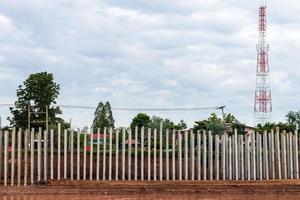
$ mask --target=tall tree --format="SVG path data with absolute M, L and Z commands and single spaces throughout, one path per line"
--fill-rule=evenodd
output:
M 94 132 L 97 132 L 98 127 L 99 128 L 103 128 L 105 127 L 110 128 L 114 128 L 114 126 L 115 120 L 114 120 L 112 112 L 110 103 L 108 102 L 107 102 L 104 104 L 103 102 L 99 102 L 99 103 L 96 109 L 94 114 L 93 127 Z
M 138 128 L 140 129 L 142 127 L 148 127 L 148 125 L 150 122 L 150 116 L 147 116 L 149 115 L 142 113 L 140 113 L 136 115 L 133 119 L 131 123 L 131 128 L 139 127 Z
M 12 117 L 7 119 L 10 121 L 11 125 L 22 128 L 28 128 L 28 105 L 31 104 L 30 110 L 31 114 L 30 119 L 32 121 L 45 121 L 45 112 L 47 106 L 48 108 L 49 118 L 49 123 L 50 127 L 54 125 L 57 122 L 62 120 L 56 116 L 61 113 L 61 109 L 56 105 L 56 98 L 58 97 L 60 88 L 59 84 L 54 82 L 54 78 L 52 73 L 41 72 L 39 73 L 31 74 L 23 83 L 23 85 L 20 85 L 17 90 L 17 101 L 15 101 L 15 106 L 10 108 L 11 114 L 12 112 Z M 41 127 L 45 128 L 45 123 L 34 123 L 30 126 L 36 128 Z

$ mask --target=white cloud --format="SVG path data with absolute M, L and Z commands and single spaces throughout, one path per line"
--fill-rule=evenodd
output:
M 233 112 L 245 122 L 252 124 L 253 96 L 255 83 L 257 30 L 257 9 L 258 1 L 214 0 L 203 1 L 195 0 L 175 0 L 171 2 L 167 0 L 109 0 L 49 1 L 18 0 L 1 2 L 0 11 L 0 86 L 2 98 L 9 100 L 15 99 L 15 89 L 30 73 L 47 70 L 54 73 L 56 80 L 62 87 L 59 102 L 63 104 L 73 104 L 95 106 L 99 100 L 108 100 L 112 102 L 113 107 L 186 107 L 227 105 L 228 112 Z M 270 46 L 271 83 L 274 103 L 274 119 L 282 120 L 285 113 L 290 109 L 297 109 L 298 96 L 300 85 L 299 78 L 300 68 L 298 68 L 300 47 L 298 36 L 300 32 L 299 28 L 300 7 L 297 2 L 290 0 L 283 1 L 275 0 L 268 4 L 268 39 Z M 75 125 L 80 126 L 90 124 L 93 111 L 66 110 L 64 117 L 72 117 Z M 190 125 L 195 120 L 208 115 L 209 111 L 201 113 L 157 113 L 176 120 L 183 118 L 189 120 Z M 117 112 L 116 118 L 118 125 L 126 125 L 134 113 L 125 113 Z

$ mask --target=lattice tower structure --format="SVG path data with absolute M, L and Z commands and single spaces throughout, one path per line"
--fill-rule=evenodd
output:
M 255 98 L 254 107 L 254 115 L 255 125 L 261 124 L 263 125 L 271 121 L 271 115 L 273 110 L 272 105 L 272 95 L 270 87 L 270 81 L 269 74 L 270 70 L 269 65 L 269 46 L 266 40 L 267 24 L 267 4 L 266 0 L 261 0 L 259 10 L 259 39 L 257 47 L 257 59 L 256 82 Z

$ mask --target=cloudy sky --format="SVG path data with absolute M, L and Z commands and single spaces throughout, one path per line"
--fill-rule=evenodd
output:
M 61 94 L 58 100 L 58 104 L 96 106 L 99 101 L 110 101 L 113 107 L 142 107 L 151 108 L 227 106 L 226 111 L 235 114 L 241 121 L 251 125 L 253 121 L 253 109 L 256 62 L 256 44 L 258 39 L 257 18 L 259 0 L 209 0 L 203 1 L 195 0 L 66 0 L 1 0 L 0 5 L 0 104 L 11 103 L 16 99 L 15 90 L 29 74 L 42 71 L 53 72 L 55 81 L 61 85 Z M 274 110 L 273 121 L 284 120 L 284 115 L 290 110 L 299 110 L 300 68 L 300 3 L 294 0 L 272 0 L 268 5 L 268 40 L 270 44 L 270 63 Z M 91 124 L 93 110 L 65 109 L 63 117 L 67 120 L 71 117 L 74 128 Z M 208 116 L 210 111 L 196 111 L 192 112 L 149 112 L 178 121 L 184 118 L 191 126 L 195 120 Z M 119 111 L 113 113 L 118 126 L 127 126 L 136 112 L 123 112 Z M 0 107 L 0 114 L 5 118 L 9 115 L 8 108 Z

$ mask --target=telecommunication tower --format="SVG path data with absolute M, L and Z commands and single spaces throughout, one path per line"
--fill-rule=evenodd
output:
M 255 97 L 254 108 L 254 115 L 255 125 L 260 124 L 264 125 L 271 120 L 272 106 L 272 96 L 270 88 L 269 73 L 269 58 L 268 54 L 269 50 L 269 46 L 266 41 L 267 21 L 267 4 L 266 0 L 260 0 L 259 15 L 259 39 L 257 47 L 257 60 L 256 83 Z

